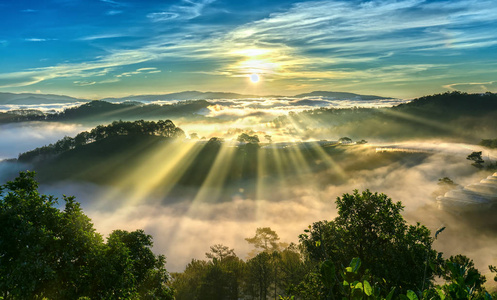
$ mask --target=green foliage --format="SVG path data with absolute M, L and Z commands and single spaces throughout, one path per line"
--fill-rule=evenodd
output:
M 207 257 L 213 259 L 209 261 L 194 260 L 186 266 L 184 273 L 174 273 L 172 285 L 176 292 L 175 299 L 181 300 L 182 299 L 210 299 L 214 300 L 221 299 L 238 299 L 241 294 L 242 282 L 246 267 L 245 263 L 236 256 L 234 252 L 227 247 L 222 245 L 215 245 L 211 247 L 211 252 L 207 253 Z
M 316 261 L 332 260 L 337 270 L 355 257 L 360 259 L 363 267 L 369 271 L 373 278 L 384 278 L 388 284 L 384 290 L 388 290 L 392 287 L 397 287 L 399 292 L 405 292 L 410 289 L 414 290 L 419 289 L 425 284 L 428 286 L 433 275 L 433 271 L 429 269 L 425 275 L 425 261 L 435 261 L 437 256 L 435 251 L 430 248 L 433 241 L 427 228 L 419 224 L 415 225 L 407 225 L 401 214 L 403 207 L 400 202 L 395 203 L 384 194 L 371 193 L 368 189 L 360 194 L 356 189 L 352 195 L 346 194 L 336 200 L 339 216 L 332 222 L 322 221 L 314 223 L 308 231 L 300 236 L 301 243 L 304 248 L 309 259 Z M 335 286 L 334 291 L 339 290 L 339 286 Z
M 443 278 L 447 281 L 440 289 L 444 294 L 446 299 L 491 299 L 490 295 L 488 294 L 483 285 L 486 280 L 474 266 L 473 261 L 465 256 L 461 255 L 456 255 L 447 259 L 443 267 Z
M 151 252 L 152 238 L 140 230 L 134 232 L 114 231 L 110 236 L 107 243 L 103 242 L 101 235 L 96 232 L 91 221 L 83 212 L 79 204 L 71 197 L 64 197 L 65 207 L 63 212 L 56 208 L 57 199 L 52 196 L 41 195 L 38 191 L 38 184 L 34 179 L 34 172 L 21 172 L 17 178 L 1 186 L 0 213 L 0 294 L 4 299 L 33 299 L 37 298 L 60 299 L 75 299 L 87 297 L 94 299 L 172 299 L 172 291 L 165 286 L 168 276 L 164 266 L 166 259 L 162 256 L 156 256 Z
M 18 160 L 24 162 L 31 162 L 35 160 L 40 161 L 70 150 L 78 148 L 87 144 L 106 139 L 110 137 L 123 136 L 129 136 L 146 135 L 159 136 L 167 138 L 184 138 L 185 134 L 182 129 L 176 127 L 172 121 L 168 120 L 164 121 L 160 120 L 156 122 L 150 121 L 139 120 L 132 122 L 125 122 L 121 121 L 115 121 L 108 125 L 99 125 L 88 132 L 81 132 L 73 138 L 67 136 L 53 144 L 37 148 L 19 155 Z

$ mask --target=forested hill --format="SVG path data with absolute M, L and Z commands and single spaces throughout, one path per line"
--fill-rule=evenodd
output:
M 473 115 L 471 116 L 484 115 L 493 112 L 497 112 L 497 94 L 493 93 L 475 94 L 470 94 L 458 92 L 452 92 L 450 93 L 446 93 L 426 96 L 415 99 L 411 102 L 398 105 L 392 108 L 393 110 L 398 111 L 417 113 L 427 115 L 436 115 L 442 118 L 445 116 L 452 115 L 455 117 L 462 115 Z
M 347 108 L 343 109 L 335 108 L 321 108 L 278 117 L 272 121 L 276 128 L 293 128 L 297 123 L 304 135 L 316 138 L 323 138 L 327 136 L 348 136 L 355 140 L 363 138 L 396 141 L 415 139 L 440 138 L 461 142 L 476 143 L 481 140 L 494 136 L 497 125 L 497 94 L 492 93 L 478 94 L 471 94 L 456 92 L 451 92 L 418 98 L 408 103 L 402 104 L 389 108 Z
M 29 163 L 49 159 L 67 151 L 84 147 L 86 145 L 115 137 L 123 136 L 132 137 L 155 136 L 165 138 L 176 138 L 185 136 L 183 130 L 175 126 L 173 122 L 169 120 L 164 121 L 159 119 L 159 122 L 139 120 L 134 122 L 115 121 L 107 126 L 101 125 L 97 126 L 89 132 L 85 131 L 80 133 L 73 138 L 67 136 L 53 144 L 37 148 L 33 150 L 20 154 L 18 158 L 19 162 Z
M 184 101 L 173 104 L 150 104 L 146 105 L 139 102 L 112 103 L 104 101 L 96 100 L 84 104 L 80 106 L 69 108 L 60 113 L 47 114 L 37 110 L 18 110 L 0 114 L 0 123 L 18 122 L 27 121 L 75 121 L 98 122 L 106 122 L 119 119 L 126 120 L 149 119 L 159 119 L 189 117 L 201 117 L 200 113 L 210 105 L 207 101 L 203 100 L 191 101 Z

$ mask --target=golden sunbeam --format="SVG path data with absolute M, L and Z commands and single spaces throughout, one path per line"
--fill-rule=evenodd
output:
M 187 169 L 203 147 L 201 144 L 193 142 L 173 141 L 166 144 L 160 144 L 137 154 L 143 156 L 131 173 L 127 173 L 114 181 L 119 188 L 106 195 L 99 205 L 105 205 L 106 202 L 111 201 L 123 190 L 128 193 L 128 204 L 135 204 L 146 200 L 153 194 L 160 191 L 160 197 L 165 197 L 178 181 Z
M 335 162 L 331 156 L 324 151 L 321 145 L 320 145 L 316 142 L 310 142 L 314 151 L 317 151 L 317 153 L 320 159 L 325 163 L 328 168 L 333 170 L 341 179 L 345 179 L 346 178 L 346 174 L 344 170 Z M 300 128 L 297 121 L 293 117 L 289 115 L 288 118 L 293 127 L 297 132 L 301 134 L 303 133 L 303 129 Z M 301 120 L 305 123 L 305 120 L 299 119 Z
M 183 221 L 179 222 L 177 226 L 177 230 L 171 234 L 171 240 L 176 240 L 176 233 L 182 232 L 181 230 L 185 225 L 183 223 L 189 220 L 195 219 L 195 217 L 202 213 L 200 206 L 205 202 L 216 202 L 221 194 L 224 190 L 223 188 L 231 166 L 236 149 L 235 142 L 223 142 L 211 167 L 205 179 L 192 202 L 190 204 L 184 215 Z
M 221 144 L 221 148 L 218 153 L 213 164 L 193 201 L 193 206 L 197 202 L 203 202 L 207 201 L 211 202 L 215 202 L 218 198 L 223 190 L 224 185 L 230 169 L 232 165 L 233 157 L 237 148 L 233 142 L 225 142 Z

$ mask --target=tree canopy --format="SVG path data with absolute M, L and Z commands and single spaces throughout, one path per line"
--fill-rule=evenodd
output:
M 385 279 L 392 286 L 399 287 L 402 292 L 410 289 L 421 288 L 424 284 L 428 285 L 433 275 L 431 268 L 425 272 L 426 259 L 435 260 L 438 253 L 431 248 L 433 240 L 430 236 L 430 232 L 426 227 L 419 224 L 413 225 L 407 225 L 401 214 L 403 207 L 400 202 L 394 202 L 384 194 L 373 193 L 368 190 L 361 193 L 355 190 L 353 194 L 345 194 L 336 200 L 338 215 L 333 221 L 320 221 L 313 224 L 305 233 L 300 236 L 300 240 L 310 259 L 318 262 L 327 260 L 331 260 L 335 265 L 337 270 L 342 266 L 348 265 L 352 258 L 356 257 L 360 259 L 364 268 L 370 271 L 372 276 Z
M 62 211 L 56 208 L 58 200 L 52 196 L 43 195 L 38 192 L 38 183 L 34 180 L 35 172 L 21 172 L 18 177 L 0 187 L 0 299 L 33 299 L 37 298 L 60 299 L 75 299 L 86 297 L 93 299 L 172 299 L 172 292 L 166 285 L 168 274 L 165 268 L 165 256 L 155 256 L 151 251 L 152 237 L 139 230 L 132 232 L 117 230 L 111 233 L 106 243 L 73 197 L 64 197 L 65 207 Z

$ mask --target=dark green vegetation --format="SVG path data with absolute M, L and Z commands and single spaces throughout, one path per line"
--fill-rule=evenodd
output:
M 64 197 L 65 207 L 62 211 L 55 207 L 58 199 L 38 193 L 38 185 L 31 172 L 21 172 L 19 177 L 1 186 L 0 215 L 0 299 L 174 299 L 203 299 L 446 299 L 492 299 L 483 285 L 486 280 L 474 266 L 473 261 L 462 254 L 445 259 L 432 248 L 432 243 L 445 228 L 438 230 L 433 238 L 428 229 L 421 224 L 407 225 L 401 214 L 403 207 L 383 194 L 356 191 L 337 198 L 338 217 L 331 221 L 314 222 L 300 237 L 300 244 L 287 246 L 279 241 L 278 234 L 269 228 L 257 228 L 255 236 L 245 239 L 255 247 L 250 258 L 245 261 L 237 257 L 233 249 L 222 245 L 213 245 L 206 255 L 208 260 L 192 260 L 183 273 L 174 273 L 169 284 L 164 256 L 151 253 L 152 237 L 139 230 L 132 232 L 117 230 L 109 235 L 106 244 L 73 197 Z M 434 282 L 434 277 L 441 277 L 444 283 L 440 286 Z
M 104 101 L 92 101 L 79 106 L 67 109 L 60 113 L 46 113 L 36 110 L 17 110 L 4 113 L 0 113 L 0 123 L 32 121 L 91 122 L 107 122 L 120 119 L 125 120 L 135 120 L 140 119 L 153 120 L 169 118 L 178 118 L 182 117 L 195 119 L 204 118 L 199 113 L 202 109 L 206 109 L 210 104 L 204 100 L 196 101 L 184 101 L 174 104 L 147 104 L 147 105 L 137 102 L 112 103 Z
M 73 197 L 64 197 L 65 207 L 62 211 L 56 208 L 57 199 L 51 196 L 41 195 L 33 172 L 21 172 L 17 178 L 0 187 L 1 196 L 0 203 L 0 299 L 172 299 L 172 291 L 166 285 L 168 274 L 165 268 L 165 257 L 161 255 L 157 256 L 152 253 L 152 237 L 141 230 L 130 232 L 119 230 L 112 232 L 105 243 L 101 235 L 96 232 L 91 221 L 84 213 Z
M 345 109 L 323 108 L 296 113 L 291 113 L 287 116 L 280 116 L 273 121 L 276 127 L 287 129 L 289 133 L 296 131 L 304 138 L 310 137 L 341 136 L 345 135 L 355 139 L 360 139 L 366 136 L 368 139 L 401 140 L 435 138 L 444 138 L 454 141 L 461 141 L 475 143 L 485 137 L 494 134 L 497 127 L 497 94 L 490 93 L 480 94 L 469 94 L 457 92 L 422 97 L 405 104 L 401 104 L 391 108 L 359 108 Z
M 19 162 L 31 162 L 45 160 L 49 159 L 55 156 L 70 150 L 78 149 L 88 144 L 102 141 L 106 139 L 124 136 L 154 136 L 166 138 L 178 138 L 185 137 L 184 131 L 174 125 L 172 121 L 168 120 L 164 121 L 160 120 L 157 122 L 140 120 L 132 122 L 115 121 L 107 126 L 101 125 L 97 126 L 89 132 L 82 132 L 73 138 L 67 136 L 53 144 L 45 146 L 20 154 L 18 158 Z
M 320 221 L 313 224 L 300 237 L 300 245 L 285 246 L 280 242 L 277 234 L 269 228 L 258 228 L 255 236 L 245 239 L 256 247 L 250 258 L 244 261 L 236 256 L 233 249 L 222 245 L 214 245 L 206 255 L 209 260 L 191 260 L 184 272 L 172 274 L 172 284 L 176 292 L 176 299 L 377 299 L 488 299 L 492 298 L 483 286 L 486 280 L 474 266 L 472 260 L 462 255 L 452 256 L 446 260 L 432 248 L 433 241 L 445 228 L 438 229 L 434 238 L 424 225 L 407 225 L 401 214 L 403 208 L 400 202 L 395 203 L 384 194 L 354 191 L 354 194 L 346 194 L 336 200 L 339 216 L 332 221 Z M 440 277 L 445 284 L 439 285 L 434 282 L 435 277 Z
M 497 139 L 482 139 L 479 145 L 489 148 L 494 149 L 492 148 L 497 148 Z

